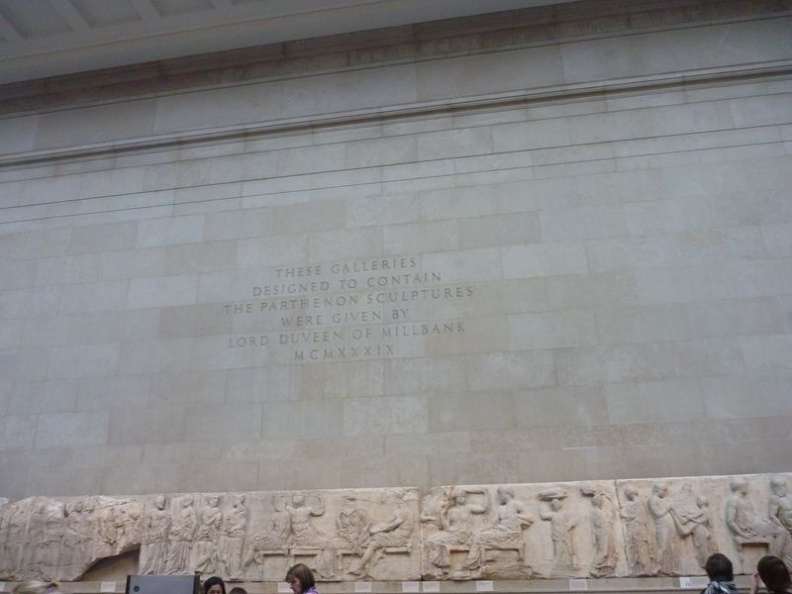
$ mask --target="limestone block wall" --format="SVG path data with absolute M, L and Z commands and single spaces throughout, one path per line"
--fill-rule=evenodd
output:
M 278 491 L 447 485 L 496 485 L 789 471 L 792 351 L 792 200 L 789 13 L 787 2 L 611 2 L 605 1 L 290 44 L 264 50 L 164 63 L 152 71 L 106 73 L 3 88 L 0 147 L 0 495 L 10 498 Z
M 753 574 L 758 557 L 771 552 L 792 565 L 792 499 L 789 494 L 790 475 L 751 475 L 743 476 L 541 484 L 457 486 L 436 487 L 422 495 L 413 488 L 294 492 L 212 493 L 114 497 L 30 498 L 3 505 L 0 521 L 1 578 L 16 580 L 31 578 L 77 580 L 101 560 L 105 565 L 104 579 L 124 577 L 112 574 L 113 558 L 132 552 L 137 562 L 133 574 L 220 574 L 231 580 L 255 583 L 280 581 L 294 562 L 308 563 L 320 581 L 393 581 L 598 579 L 701 575 L 708 556 L 719 551 L 733 560 L 736 573 Z

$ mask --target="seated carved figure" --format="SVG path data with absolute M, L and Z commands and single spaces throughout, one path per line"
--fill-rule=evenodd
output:
M 748 497 L 748 484 L 746 480 L 741 478 L 733 478 L 730 487 L 732 492 L 726 501 L 726 522 L 728 527 L 734 535 L 735 540 L 738 545 L 759 540 L 769 539 L 775 531 L 774 525 L 769 521 L 759 517 Z
M 441 576 L 447 576 L 451 565 L 450 554 L 452 547 L 466 547 L 470 545 L 472 536 L 472 523 L 474 514 L 483 514 L 489 510 L 488 499 L 484 498 L 484 503 L 479 505 L 467 501 L 468 493 L 485 494 L 483 489 L 467 490 L 456 488 L 451 493 L 450 500 L 443 501 L 438 518 L 441 529 L 428 537 L 425 542 L 427 553 L 426 557 L 428 564 L 432 566 L 435 572 Z
M 771 479 L 771 494 L 769 500 L 769 517 L 771 521 L 781 528 L 792 534 L 792 498 L 789 494 L 786 479 L 781 476 L 776 476 Z
M 391 548 L 401 548 L 411 546 L 411 537 L 414 527 L 414 516 L 407 502 L 415 500 L 415 494 L 408 491 L 397 498 L 397 507 L 386 521 L 371 525 L 369 529 L 370 537 L 367 547 L 357 565 L 348 573 L 359 576 L 366 575 L 371 568 L 380 560 L 386 549 Z
M 472 570 L 481 570 L 484 564 L 484 555 L 487 548 L 501 549 L 506 548 L 517 550 L 519 561 L 525 561 L 524 546 L 522 542 L 522 530 L 533 524 L 535 518 L 528 512 L 525 503 L 514 499 L 514 489 L 500 486 L 497 490 L 499 506 L 492 524 L 473 534 L 470 546 L 470 550 L 465 561 L 465 568 Z

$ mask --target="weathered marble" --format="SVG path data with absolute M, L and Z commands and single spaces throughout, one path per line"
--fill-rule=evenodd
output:
M 715 551 L 734 558 L 737 572 L 751 573 L 758 554 L 773 553 L 792 561 L 789 528 L 783 521 L 788 502 L 785 488 L 792 474 L 638 480 L 436 487 L 421 496 L 416 488 L 155 495 L 127 497 L 29 498 L 2 506 L 2 579 L 43 578 L 77 581 L 93 563 L 139 549 L 139 574 L 219 573 L 237 581 L 274 581 L 294 562 L 309 563 L 321 581 L 358 581 L 583 578 L 701 575 L 706 558 Z

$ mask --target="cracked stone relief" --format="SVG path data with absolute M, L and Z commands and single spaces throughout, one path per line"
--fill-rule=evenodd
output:
M 93 496 L 61 498 L 33 497 L 19 501 L 0 500 L 0 580 L 36 578 L 77 581 L 94 565 L 128 554 L 136 555 L 139 574 L 215 573 L 239 581 L 279 581 L 292 563 L 306 562 L 322 581 L 586 578 L 701 575 L 708 555 L 719 551 L 732 558 L 739 573 L 751 573 L 759 556 L 775 553 L 792 566 L 792 474 L 713 477 L 596 481 L 569 483 L 449 486 L 430 489 L 422 495 L 416 488 L 363 489 L 290 492 L 163 494 L 125 497 Z

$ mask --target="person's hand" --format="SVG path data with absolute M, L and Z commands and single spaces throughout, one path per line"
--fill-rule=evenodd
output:
M 759 586 L 760 580 L 759 574 L 758 573 L 754 573 L 752 577 L 752 580 L 750 588 L 749 594 L 757 594 Z

